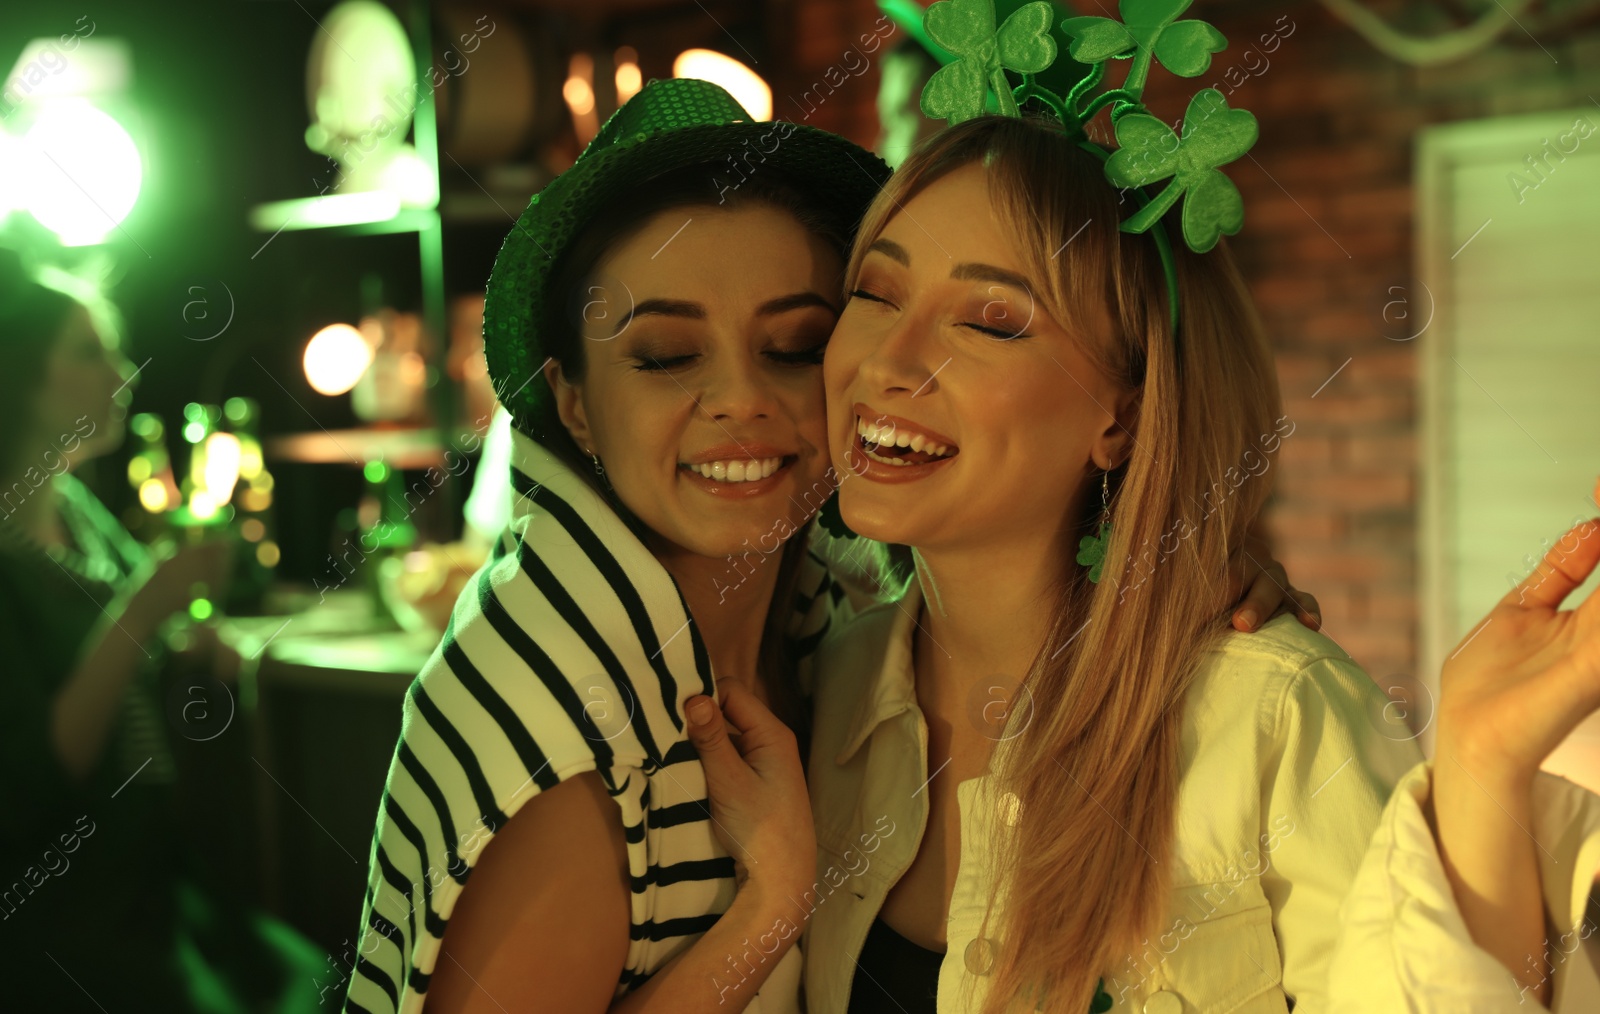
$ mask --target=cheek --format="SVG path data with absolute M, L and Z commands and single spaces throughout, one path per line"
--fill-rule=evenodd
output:
M 849 330 L 840 325 L 835 331 L 824 353 L 822 376 L 827 406 L 827 415 L 831 428 L 839 426 L 850 411 L 850 406 L 845 397 L 846 390 L 856 374 L 861 358 L 859 350 L 860 341 L 852 336 Z

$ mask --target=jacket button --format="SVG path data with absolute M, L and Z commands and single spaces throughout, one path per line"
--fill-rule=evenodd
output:
M 1022 810 L 1022 802 L 1016 794 L 1008 791 L 1002 795 L 999 801 L 999 817 L 1006 826 L 1014 828 L 1019 824 Z
M 1143 1014 L 1182 1014 L 1183 1004 L 1178 995 L 1170 991 L 1162 990 L 1149 997 L 1143 1005 Z
M 987 975 L 992 967 L 994 959 L 994 944 L 986 937 L 977 937 L 969 943 L 964 952 L 964 960 L 965 966 L 969 972 L 975 975 Z

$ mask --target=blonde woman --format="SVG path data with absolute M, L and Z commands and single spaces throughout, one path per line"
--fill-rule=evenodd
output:
M 1162 266 L 1150 238 L 1118 232 L 1118 193 L 1103 182 L 1100 162 L 1046 122 L 984 116 L 945 130 L 909 159 L 866 213 L 845 275 L 850 294 L 823 362 L 842 519 L 864 537 L 914 547 L 917 578 L 903 600 L 868 609 L 834 630 L 819 651 L 809 780 L 819 854 L 805 958 L 810 1011 L 973 1011 L 1030 1010 L 1313 1011 L 1323 1007 L 1338 910 L 1393 786 L 1421 755 L 1384 716 L 1387 698 L 1334 641 L 1281 617 L 1250 637 L 1231 631 L 1215 601 L 1226 563 L 1267 499 L 1276 449 L 1292 437 L 1261 328 L 1226 249 L 1175 255 L 1182 349 L 1172 337 Z M 1109 542 L 1097 566 L 1080 564 L 1080 543 L 1109 524 Z

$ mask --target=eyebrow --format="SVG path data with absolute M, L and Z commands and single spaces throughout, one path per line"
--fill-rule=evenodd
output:
M 704 319 L 706 314 L 703 305 L 690 301 L 657 298 L 645 300 L 635 305 L 621 318 L 611 337 L 619 335 L 636 317 L 654 315 L 700 320 Z
M 988 281 L 1011 286 L 1027 291 L 1032 291 L 1029 283 L 1023 275 L 988 264 L 973 262 L 956 264 L 951 271 L 950 278 L 962 280 Z M 879 238 L 868 249 L 868 253 L 877 252 L 889 257 L 904 266 L 910 267 L 909 253 L 903 247 L 891 240 Z
M 641 301 L 621 319 L 613 333 L 613 337 L 621 333 L 634 318 L 649 315 L 673 317 L 682 319 L 703 320 L 706 316 L 704 305 L 691 301 L 656 298 Z M 837 315 L 840 309 L 819 294 L 811 291 L 804 291 L 786 295 L 769 300 L 758 307 L 756 313 L 763 317 L 776 315 L 803 308 L 820 307 Z
M 1027 292 L 1032 291 L 1026 278 L 1019 274 L 987 264 L 969 262 L 959 264 L 953 267 L 950 277 L 954 279 L 986 281 L 1012 286 Z

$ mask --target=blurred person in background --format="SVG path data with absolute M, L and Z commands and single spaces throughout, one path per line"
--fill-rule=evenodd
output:
M 191 627 L 165 644 L 201 584 L 220 600 L 229 567 L 228 542 L 211 541 L 160 554 L 136 541 L 72 470 L 119 447 L 132 367 L 116 348 L 116 313 L 107 302 L 67 278 L 29 271 L 13 251 L 0 250 L 0 653 L 0 753 L 6 770 L 0 788 L 0 963 L 6 971 L 5 1009 L 32 1011 L 286 1012 L 318 1009 L 312 976 L 326 965 L 322 955 L 294 929 L 248 912 L 197 887 L 175 796 L 179 773 L 165 728 L 161 677 L 175 661 L 231 679 L 240 659 L 206 626 Z

